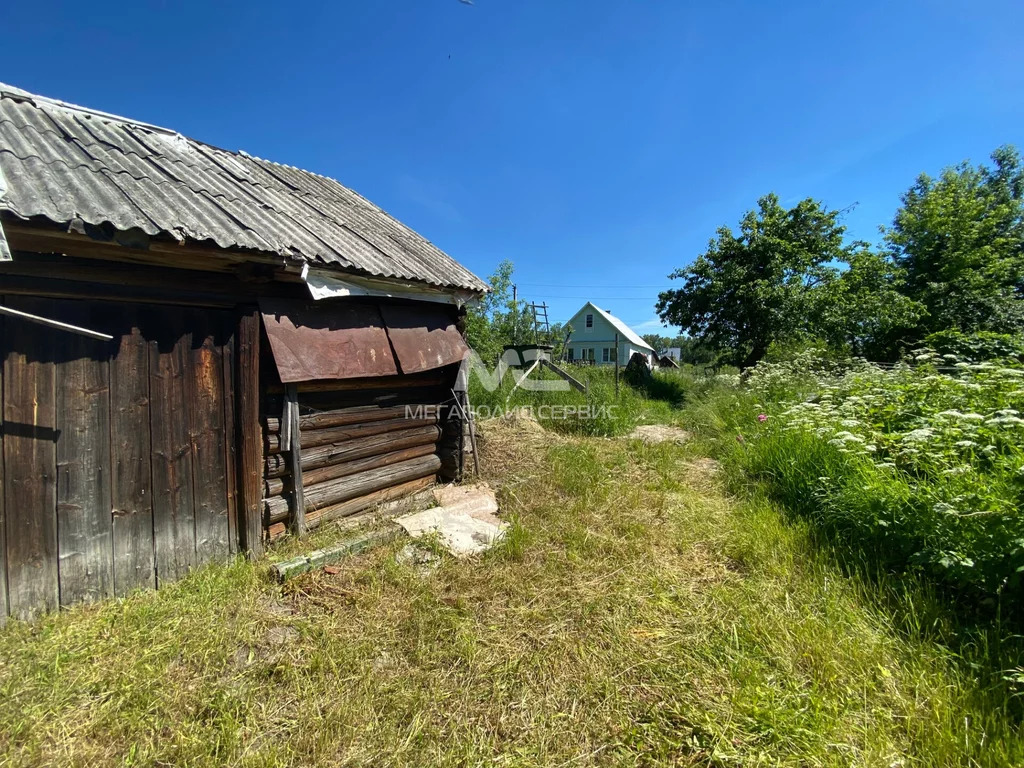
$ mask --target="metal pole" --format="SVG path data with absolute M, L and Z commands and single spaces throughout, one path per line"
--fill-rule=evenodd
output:
M 27 321 L 82 335 L 99 340 L 108 341 L 113 339 L 112 335 L 80 327 L 36 315 L 4 306 L 0 306 L 0 314 L 7 315 L 20 318 Z
M 616 332 L 615 337 L 615 397 L 618 398 L 619 392 L 619 336 Z

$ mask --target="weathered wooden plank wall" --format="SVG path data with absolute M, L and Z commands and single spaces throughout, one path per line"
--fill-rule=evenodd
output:
M 8 344 L 4 367 L 4 394 L 3 398 L 7 583 L 10 612 L 20 617 L 30 617 L 57 607 L 59 600 L 57 548 L 56 479 L 55 366 L 53 362 L 56 331 L 9 318 L 5 325 Z M 6 306 L 37 314 L 46 312 L 45 302 L 35 299 L 9 298 Z
M 225 393 L 223 370 L 223 355 L 224 329 L 217 319 L 205 313 L 192 312 L 193 343 L 191 354 L 190 406 L 194 485 L 196 557 L 198 562 L 205 562 L 218 555 L 229 551 L 228 498 L 225 440 L 226 436 L 224 407 Z
M 111 516 L 110 439 L 102 439 L 110 430 L 109 368 L 106 345 L 102 342 L 69 333 L 61 342 L 62 354 L 57 355 L 56 423 L 59 436 L 56 443 L 57 491 L 58 569 L 61 605 L 102 598 L 113 594 L 113 542 Z M 82 305 L 61 313 L 60 320 L 84 327 L 90 326 L 91 317 L 87 307 Z
M 196 564 L 192 453 L 189 431 L 189 406 L 186 391 L 187 380 L 191 378 L 190 361 L 191 333 L 164 333 L 147 333 L 150 355 L 150 410 L 152 457 L 152 501 L 157 580 L 158 585 L 181 578 Z M 157 318 L 151 316 L 151 322 L 156 326 Z
M 113 563 L 115 594 L 123 595 L 138 587 L 156 587 L 155 556 L 153 546 L 153 518 L 151 486 L 150 414 L 149 389 L 149 352 L 140 328 L 141 322 L 138 309 L 125 306 L 122 327 L 110 362 L 111 404 L 110 442 L 111 446 Z
M 108 332 L 116 337 L 108 344 L 6 317 L 0 327 L 3 428 L 0 438 L 0 616 L 28 617 L 64 605 L 153 586 L 182 577 L 193 566 L 236 550 L 237 523 L 230 517 L 236 508 L 235 413 L 236 369 L 235 334 L 236 316 L 233 312 L 7 296 L 6 304 L 37 314 Z

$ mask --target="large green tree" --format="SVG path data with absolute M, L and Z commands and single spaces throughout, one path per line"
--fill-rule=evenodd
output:
M 1024 328 L 1024 178 L 1020 156 L 1014 148 L 1006 146 L 992 154 L 993 167 L 963 164 L 945 169 L 937 179 L 922 174 L 904 196 L 891 227 L 883 231 L 892 260 L 905 271 L 906 283 L 902 290 L 907 296 L 923 305 L 927 313 L 920 324 L 919 335 L 943 330 L 1017 332 Z
M 885 254 L 869 249 L 865 243 L 855 243 L 847 256 L 847 266 L 836 278 L 824 284 L 816 294 L 810 322 L 814 334 L 838 350 L 875 360 L 895 360 L 904 351 L 908 340 L 916 336 L 916 328 L 924 310 L 920 303 L 904 295 L 905 272 Z
M 773 193 L 760 198 L 757 209 L 744 215 L 735 234 L 729 227 L 721 227 L 706 249 L 691 266 L 673 272 L 669 278 L 684 280 L 683 287 L 661 293 L 656 308 L 664 323 L 681 327 L 701 345 L 722 351 L 730 361 L 745 368 L 756 364 L 774 343 L 808 333 L 819 289 L 837 278 L 836 263 L 848 260 L 849 250 L 843 239 L 845 228 L 838 222 L 839 212 L 827 209 L 819 202 L 807 198 L 788 210 Z

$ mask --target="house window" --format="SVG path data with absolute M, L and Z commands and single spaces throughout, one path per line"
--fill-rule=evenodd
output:
M 567 350 L 567 358 L 569 361 L 573 361 L 574 357 L 574 349 L 570 347 Z
M 610 348 L 606 347 L 602 349 L 602 362 L 606 363 L 610 361 Z
M 595 359 L 595 348 L 589 348 L 586 350 L 587 354 L 587 359 L 592 363 Z
M 593 314 L 588 313 L 585 318 L 585 328 L 589 329 L 593 328 Z

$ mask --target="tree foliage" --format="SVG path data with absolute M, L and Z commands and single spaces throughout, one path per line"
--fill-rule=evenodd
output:
M 1012 147 L 1001 147 L 992 156 L 993 166 L 963 164 L 944 170 L 936 180 L 923 174 L 904 195 L 891 227 L 883 229 L 884 246 L 874 251 L 865 242 L 846 243 L 839 213 L 809 198 L 786 210 L 773 193 L 758 200 L 758 207 L 741 218 L 737 232 L 724 226 L 692 265 L 669 276 L 684 281 L 683 287 L 661 293 L 656 309 L 664 322 L 682 326 L 693 344 L 745 368 L 755 363 L 770 349 L 792 349 L 812 339 L 826 344 L 837 352 L 889 361 L 930 334 L 951 330 L 963 333 L 1020 333 L 1024 328 L 1024 172 L 1019 155 Z
M 1024 327 L 1024 177 L 1019 154 L 1011 147 L 1003 147 L 992 153 L 993 167 L 963 164 L 945 169 L 936 180 L 922 174 L 903 197 L 892 226 L 883 232 L 891 257 L 905 271 L 906 283 L 902 290 L 926 309 L 919 327 L 920 335 L 944 330 L 1014 332 Z
M 773 193 L 760 198 L 757 210 L 749 211 L 740 222 L 738 234 L 728 227 L 721 227 L 706 249 L 689 268 L 677 270 L 669 277 L 685 281 L 683 287 L 661 293 L 656 308 L 663 322 L 683 327 L 699 344 L 724 352 L 730 361 L 747 368 L 762 358 L 773 342 L 808 332 L 819 288 L 837 278 L 836 262 L 847 261 L 849 248 L 843 244 L 844 227 L 838 222 L 839 212 L 826 209 L 818 202 L 807 198 L 787 211 Z
M 818 337 L 826 341 L 834 348 L 850 354 L 877 360 L 895 359 L 904 350 L 905 340 L 912 335 L 924 311 L 920 304 L 903 293 L 905 282 L 905 272 L 885 254 L 870 250 L 864 243 L 858 243 L 849 252 L 845 269 L 834 279 L 822 285 L 816 297 L 816 306 L 810 324 Z

